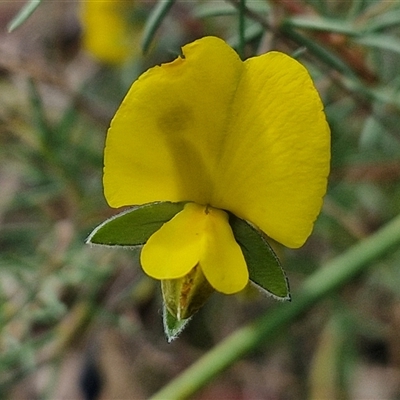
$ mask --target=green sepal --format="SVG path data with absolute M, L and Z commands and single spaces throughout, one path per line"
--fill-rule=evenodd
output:
M 241 248 L 248 267 L 250 280 L 257 286 L 263 289 L 270 295 L 279 300 L 290 300 L 290 294 L 288 281 L 278 258 L 266 239 L 264 234 L 249 223 L 231 214 L 230 215 L 229 222 L 236 240 Z
M 200 266 L 196 265 L 189 273 L 182 277 L 175 279 L 166 279 L 161 281 L 161 285 L 164 304 L 168 310 L 178 321 L 188 319 L 200 309 L 215 291 L 215 290 L 209 283 L 205 277 Z
M 190 319 L 190 318 L 179 320 L 172 315 L 168 310 L 168 309 L 164 303 L 163 312 L 163 319 L 164 331 L 166 336 L 169 343 L 176 339 L 186 326 Z
M 175 203 L 169 202 L 154 202 L 129 209 L 118 214 L 105 221 L 93 230 L 86 241 L 86 243 L 113 246 L 137 246 L 145 244 L 151 235 L 159 229 L 165 223 L 171 219 L 184 208 L 184 202 Z

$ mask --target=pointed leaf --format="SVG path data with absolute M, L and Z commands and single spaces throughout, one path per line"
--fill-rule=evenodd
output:
M 350 22 L 342 19 L 326 18 L 314 16 L 295 16 L 285 20 L 285 23 L 292 27 L 320 31 L 342 34 L 351 36 L 355 36 L 359 35 L 359 30 Z
M 290 295 L 288 281 L 286 276 L 276 255 L 265 238 L 264 234 L 251 225 L 247 222 L 231 214 L 230 215 L 230 224 L 236 240 L 241 248 L 248 267 L 250 280 L 255 284 L 265 290 L 276 299 L 283 300 L 290 300 Z
M 368 35 L 365 35 L 358 38 L 355 41 L 360 44 L 364 45 L 368 47 L 378 48 L 378 49 L 391 51 L 396 53 L 400 53 L 400 45 L 397 37 L 392 35 L 386 34 L 372 34 Z
M 176 339 L 186 326 L 190 319 L 190 318 L 179 320 L 172 315 L 164 304 L 163 311 L 163 317 L 164 331 L 167 337 L 169 343 Z
M 203 18 L 223 16 L 227 16 L 236 15 L 237 13 L 235 6 L 229 3 L 223 4 L 225 3 L 210 2 L 198 4 L 194 7 L 193 15 L 197 18 Z
M 147 52 L 158 29 L 162 22 L 164 20 L 170 9 L 174 4 L 176 0 L 163 0 L 159 1 L 152 11 L 148 19 L 144 28 L 142 43 L 142 50 L 144 54 Z
M 370 18 L 366 19 L 363 28 L 367 32 L 379 32 L 384 30 L 395 26 L 399 26 L 400 22 L 400 9 L 388 9 L 387 12 L 382 13 L 378 13 Z
M 38 7 L 41 4 L 42 0 L 30 0 L 30 1 L 26 3 L 18 13 L 11 21 L 7 26 L 9 34 L 10 33 L 12 32 L 24 23 L 32 14 Z
M 114 246 L 134 246 L 143 245 L 155 231 L 161 228 L 164 223 L 168 221 L 184 208 L 184 203 L 158 202 L 154 202 L 133 208 L 116 215 L 100 224 L 89 236 L 86 243 Z

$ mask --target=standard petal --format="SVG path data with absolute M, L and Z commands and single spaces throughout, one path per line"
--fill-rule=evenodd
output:
M 150 237 L 142 249 L 140 258 L 142 267 L 146 274 L 156 279 L 173 279 L 180 278 L 187 274 L 198 262 L 200 257 L 205 220 L 204 215 L 204 207 L 198 205 L 193 203 L 188 203 L 181 212 L 177 214 Z
M 307 71 L 302 65 L 290 57 L 278 52 L 272 52 L 261 56 L 248 59 L 245 63 L 246 69 L 241 77 L 229 117 L 229 126 L 215 181 L 215 190 L 211 204 L 215 207 L 226 209 L 238 216 L 253 223 L 268 235 L 288 247 L 300 247 L 310 234 L 315 220 L 321 209 L 323 196 L 326 190 L 330 156 L 330 134 L 323 110 L 323 105 Z
M 288 56 L 275 52 L 252 58 L 242 63 L 234 51 L 220 39 L 207 37 L 183 47 L 184 56 L 171 63 L 149 70 L 132 87 L 112 122 L 106 141 L 104 183 L 106 199 L 112 207 L 158 201 L 192 201 L 231 211 L 236 215 L 253 223 L 274 239 L 290 247 L 300 247 L 309 235 L 321 207 L 329 170 L 330 144 L 329 128 L 326 122 L 321 101 L 305 68 Z
M 112 207 L 139 204 L 155 201 L 193 201 L 199 204 L 208 204 L 214 187 L 215 168 L 219 158 L 226 131 L 227 122 L 231 117 L 230 108 L 239 78 L 245 66 L 235 52 L 223 40 L 213 37 L 206 37 L 183 47 L 183 56 L 171 63 L 150 69 L 134 83 L 113 119 L 107 136 L 105 152 L 104 186 L 106 199 Z
M 199 264 L 206 278 L 212 287 L 218 291 L 227 294 L 232 294 L 240 291 L 246 286 L 249 280 L 249 276 L 247 266 L 242 252 L 234 237 L 228 221 L 228 216 L 226 212 L 217 209 L 209 208 L 206 220 L 202 249 Z

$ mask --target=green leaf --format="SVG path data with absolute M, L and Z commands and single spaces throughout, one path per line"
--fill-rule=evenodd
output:
M 186 326 L 190 319 L 190 318 L 179 320 L 174 317 L 168 310 L 164 304 L 163 311 L 163 317 L 164 331 L 167 337 L 169 343 L 176 339 Z
M 371 18 L 365 20 L 363 27 L 364 30 L 368 32 L 378 32 L 390 28 L 399 26 L 400 22 L 400 9 L 390 9 L 385 13 L 380 13 L 376 15 Z
M 298 44 L 305 47 L 313 54 L 326 64 L 340 72 L 353 80 L 357 80 L 357 76 L 347 64 L 333 52 L 319 44 L 315 40 L 311 39 L 306 36 L 301 34 L 292 27 L 286 22 L 284 21 L 281 25 L 280 29 L 283 34 Z
M 349 22 L 342 19 L 338 19 L 326 18 L 314 16 L 296 16 L 285 19 L 285 24 L 286 24 L 293 28 L 298 28 L 310 30 L 321 31 L 332 33 L 336 33 L 341 34 L 352 36 L 356 36 L 360 34 L 359 30 L 353 25 Z
M 196 4 L 194 8 L 193 15 L 196 18 L 203 18 L 223 16 L 231 16 L 237 14 L 237 7 L 230 3 L 226 3 L 216 2 L 210 1 Z M 257 2 L 246 2 L 246 8 L 256 13 L 261 14 L 267 14 L 271 8 L 267 2 L 255 1 Z
M 385 34 L 370 34 L 372 35 L 365 36 L 355 39 L 356 42 L 363 45 L 380 49 L 384 50 L 388 50 L 396 53 L 400 53 L 400 46 L 399 39 L 393 35 Z
M 42 99 L 36 86 L 35 82 L 31 78 L 28 81 L 28 92 L 32 109 L 34 123 L 39 135 L 42 147 L 42 149 L 46 151 L 53 150 L 53 142 L 57 135 L 55 135 L 48 123 L 45 110 Z
M 155 231 L 161 228 L 164 223 L 168 221 L 183 209 L 185 203 L 155 202 L 133 208 L 116 215 L 105 221 L 93 230 L 87 239 L 86 243 L 114 246 L 134 246 L 143 245 Z
M 144 30 L 142 41 L 142 49 L 143 53 L 147 53 L 153 39 L 159 27 L 173 5 L 176 0 L 160 0 L 154 8 L 151 13 L 145 25 Z
M 286 276 L 276 255 L 265 238 L 265 235 L 247 222 L 231 214 L 229 221 L 236 240 L 240 246 L 246 261 L 249 272 L 249 277 L 252 282 L 266 291 L 272 296 L 280 300 L 290 300 L 290 295 L 288 281 Z
M 43 0 L 31 0 L 25 4 L 19 12 L 11 21 L 8 25 L 7 27 L 8 29 L 9 34 L 23 24 L 38 7 L 42 1 Z
M 204 18 L 222 16 L 226 16 L 235 15 L 237 12 L 236 8 L 231 4 L 227 3 L 206 2 L 208 3 L 202 3 L 198 4 L 194 7 L 193 16 L 196 18 Z
M 250 23 L 245 29 L 243 33 L 244 35 L 243 39 L 245 43 L 255 39 L 263 34 L 263 27 L 256 22 L 257 23 Z M 240 35 L 236 35 L 233 37 L 228 39 L 228 44 L 229 42 L 230 46 L 236 49 L 239 49 L 241 40 Z

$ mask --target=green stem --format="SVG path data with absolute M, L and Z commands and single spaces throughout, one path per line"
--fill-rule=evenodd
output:
M 145 55 L 149 49 L 153 39 L 159 27 L 171 8 L 174 4 L 176 0 L 160 0 L 156 5 L 152 11 L 147 21 L 143 30 L 142 46 L 142 50 Z
M 239 40 L 238 53 L 242 60 L 244 60 L 245 56 L 245 16 L 246 4 L 246 0 L 239 0 L 238 15 L 239 13 Z
M 387 253 L 391 248 L 400 243 L 400 214 L 377 232 L 352 247 L 348 251 L 332 260 L 308 278 L 304 283 L 299 293 L 294 295 L 292 303 L 279 303 L 265 315 L 254 322 L 236 331 L 206 354 L 180 375 L 155 394 L 151 399 L 171 399 L 178 400 L 187 399 L 207 384 L 236 361 L 263 342 L 271 343 L 272 339 L 284 328 L 307 311 L 320 300 L 342 287 L 363 271 L 376 259 Z

